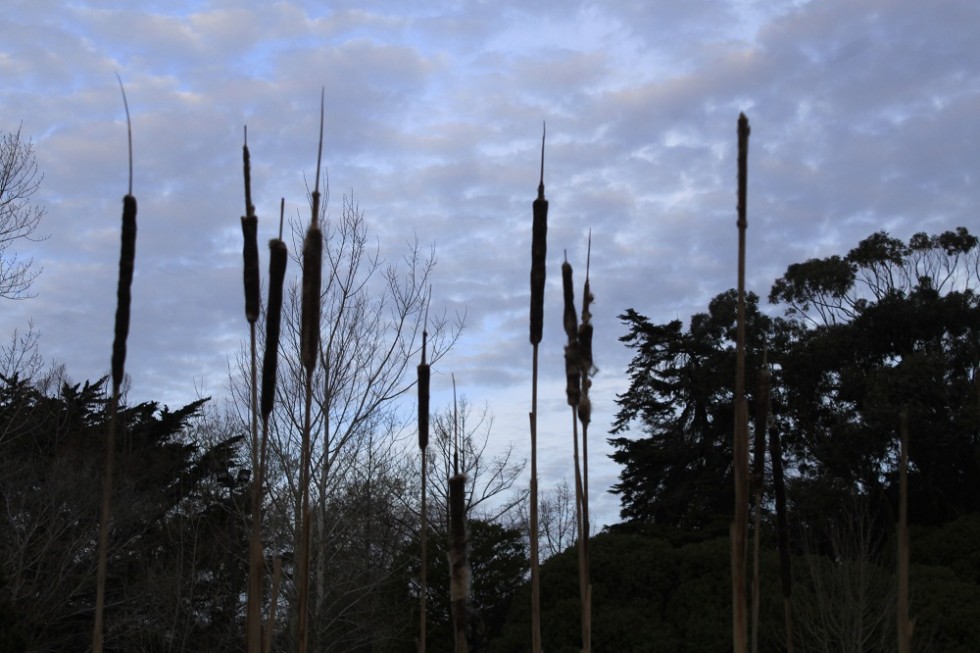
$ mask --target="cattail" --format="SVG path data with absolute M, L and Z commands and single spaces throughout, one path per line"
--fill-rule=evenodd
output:
M 111 364 L 114 392 L 118 393 L 123 380 L 126 352 L 126 343 L 128 335 L 130 320 L 131 286 L 133 277 L 137 228 L 136 220 L 137 212 L 137 203 L 134 196 L 127 194 L 123 199 L 121 250 L 117 291 L 117 304 Z
M 547 230 L 548 201 L 545 199 L 543 178 L 544 158 L 545 129 L 542 136 L 541 163 L 541 174 L 538 189 L 538 195 L 532 205 L 533 214 L 532 231 L 532 259 L 531 270 L 530 341 L 533 346 L 539 344 L 542 338 L 544 306 L 544 294 L 546 275 Z
M 263 419 L 267 420 L 273 408 L 277 375 L 277 363 L 283 295 L 284 278 L 288 259 L 287 247 L 281 239 L 274 239 L 269 242 L 270 255 L 269 272 L 269 299 L 266 322 L 265 351 L 263 361 L 261 409 Z
M 250 168 L 250 157 L 247 142 L 247 126 L 243 148 L 243 170 L 245 193 L 246 215 L 241 218 L 244 241 L 243 252 L 244 268 L 245 313 L 248 322 L 254 324 L 259 317 L 260 303 L 259 258 L 257 240 L 257 219 L 251 199 Z
M 566 388 L 567 403 L 574 408 L 579 405 L 581 397 L 581 376 L 582 370 L 581 355 L 578 337 L 578 323 L 574 304 L 573 273 L 571 266 L 566 260 L 562 266 L 564 305 L 563 323 L 568 339 L 568 343 L 565 348 Z
M 564 329 L 570 342 L 577 341 L 578 322 L 574 304 L 573 273 L 572 266 L 565 260 L 562 265 L 562 273 L 564 304 L 563 323 Z
M 733 466 L 734 470 L 735 500 L 731 537 L 733 617 L 733 653 L 746 653 L 748 646 L 746 610 L 746 542 L 747 524 L 748 445 L 747 409 L 745 401 L 745 233 L 747 229 L 746 210 L 747 184 L 747 157 L 749 129 L 748 119 L 741 113 L 738 120 L 738 175 L 737 204 L 738 252 L 737 283 L 738 300 L 737 307 L 736 367 L 734 406 L 735 422 L 733 450 L 734 456 Z
M 419 447 L 423 454 L 428 444 L 429 428 L 430 384 L 430 366 L 424 362 L 418 366 L 418 433 Z
M 315 223 L 308 228 L 303 247 L 302 309 L 301 314 L 301 359 L 308 375 L 312 373 L 316 363 L 319 346 L 320 305 L 323 235 L 321 230 Z
M 466 475 L 457 474 L 449 479 L 450 527 L 450 541 L 449 560 L 451 579 L 451 596 L 456 646 L 456 653 L 464 653 L 468 650 L 465 635 L 467 619 L 466 607 L 470 583 L 470 569 L 467 557 L 467 543 L 465 493 Z
M 117 290 L 117 303 L 111 359 L 113 390 L 110 406 L 110 421 L 105 440 L 106 456 L 99 530 L 98 555 L 92 646 L 93 653 L 103 653 L 103 618 L 108 561 L 108 534 L 111 511 L 115 442 L 119 419 L 118 412 L 121 387 L 125 371 L 126 344 L 130 321 L 131 287 L 133 277 L 137 228 L 137 203 L 133 193 L 133 175 L 132 130 L 127 98 L 121 78 L 117 75 L 124 104 L 127 122 L 128 162 L 129 181 L 127 194 L 123 197 L 123 206 L 121 236 L 121 249 Z

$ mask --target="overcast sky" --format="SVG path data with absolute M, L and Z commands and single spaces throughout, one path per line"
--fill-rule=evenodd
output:
M 330 172 L 330 210 L 339 214 L 342 196 L 353 191 L 384 256 L 396 262 L 414 237 L 436 248 L 433 307 L 468 312 L 464 339 L 439 365 L 433 382 L 446 388 L 453 372 L 462 393 L 495 414 L 494 440 L 513 443 L 526 456 L 531 354 L 527 329 L 531 204 L 537 188 L 541 123 L 547 120 L 546 193 L 550 201 L 548 279 L 540 436 L 542 488 L 571 475 L 569 417 L 564 404 L 559 264 L 566 249 L 580 285 L 591 229 L 596 361 L 592 453 L 593 511 L 599 524 L 618 521 L 618 498 L 605 492 L 618 475 L 605 440 L 630 357 L 617 316 L 630 306 L 657 321 L 688 317 L 735 283 L 736 119 L 744 111 L 751 123 L 748 217 L 749 288 L 763 296 L 789 263 L 845 251 L 879 228 L 899 238 L 966 225 L 977 232 L 976 148 L 980 140 L 980 3 L 909 0 L 510 2 L 168 0 L 159 2 L 6 0 L 0 20 L 0 131 L 22 130 L 33 141 L 44 182 L 36 198 L 48 211 L 41 229 L 50 239 L 17 247 L 43 268 L 32 300 L 0 303 L 0 336 L 35 321 L 45 358 L 64 363 L 74 380 L 95 379 L 109 370 L 121 202 L 127 180 L 125 120 L 115 74 L 124 80 L 132 113 L 139 230 L 128 366 L 132 398 L 181 405 L 203 394 L 227 395 L 228 361 L 246 335 L 241 286 L 241 127 L 248 123 L 261 242 L 273 236 L 282 195 L 291 215 L 305 203 L 304 179 L 314 176 L 319 89 L 326 94 L 324 161 Z

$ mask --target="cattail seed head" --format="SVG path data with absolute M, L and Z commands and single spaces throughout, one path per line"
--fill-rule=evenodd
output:
M 266 323 L 265 350 L 263 360 L 261 408 L 263 419 L 267 420 L 272 411 L 274 402 L 277 372 L 278 347 L 279 343 L 284 280 L 288 257 L 287 247 L 281 239 L 270 240 L 269 299 Z
M 581 398 L 581 359 L 578 341 L 573 339 L 565 348 L 566 386 L 566 395 L 568 404 L 574 407 L 579 405 Z
M 563 323 L 566 334 L 570 342 L 577 340 L 577 331 L 578 323 L 574 303 L 573 274 L 572 266 L 566 261 L 562 265 L 562 274 L 563 286 L 564 306 Z
M 467 538 L 466 525 L 465 486 L 467 477 L 463 474 L 457 474 L 449 479 L 450 525 L 450 547 L 451 597 L 453 601 L 466 599 L 468 595 L 470 572 L 466 554 Z
M 257 218 L 253 215 L 241 217 L 241 222 L 244 241 L 243 249 L 244 271 L 245 313 L 248 323 L 254 323 L 258 320 L 260 307 L 259 255 L 257 241 Z
M 114 392 L 118 392 L 123 380 L 126 351 L 126 342 L 128 335 L 130 319 L 131 285 L 133 277 L 135 256 L 137 203 L 135 197 L 128 193 L 123 199 L 124 203 L 122 219 L 121 250 L 117 291 L 117 304 L 111 364 Z
M 542 141 L 541 166 L 541 177 L 538 189 L 538 196 L 532 204 L 533 219 L 532 226 L 532 259 L 530 279 L 531 285 L 530 326 L 530 341 L 533 346 L 539 344 L 542 338 L 544 307 L 544 293 L 546 277 L 547 231 L 548 202 L 544 196 L 543 172 L 544 164 L 544 135 Z
M 429 431 L 430 385 L 430 366 L 425 363 L 418 365 L 418 432 L 419 448 L 424 453 L 428 443 Z
M 319 348 L 320 310 L 321 279 L 323 238 L 322 232 L 316 224 L 312 224 L 308 230 L 304 240 L 303 255 L 302 302 L 301 319 L 301 360 L 308 374 L 312 374 L 315 367 Z

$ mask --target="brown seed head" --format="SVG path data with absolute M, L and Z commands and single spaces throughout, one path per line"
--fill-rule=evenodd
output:
M 261 410 L 263 419 L 267 420 L 272 410 L 274 402 L 277 372 L 277 364 L 283 294 L 284 277 L 288 259 L 287 247 L 281 239 L 270 240 L 269 299 L 266 326 L 265 350 L 263 360 Z
M 130 319 L 131 289 L 134 267 L 137 226 L 136 220 L 137 212 L 136 198 L 128 194 L 123 198 L 124 204 L 122 217 L 121 246 L 117 292 L 117 303 L 111 364 L 114 392 L 117 393 L 123 381 L 126 352 L 126 343 L 128 335 Z
M 259 258 L 257 242 L 257 218 L 252 215 L 241 217 L 241 222 L 244 241 L 243 249 L 244 273 L 245 313 L 248 322 L 254 324 L 259 316 L 260 302 Z
M 312 374 L 315 367 L 319 349 L 320 307 L 323 239 L 322 230 L 314 223 L 308 230 L 304 240 L 303 255 L 302 303 L 301 318 L 301 360 L 308 374 Z

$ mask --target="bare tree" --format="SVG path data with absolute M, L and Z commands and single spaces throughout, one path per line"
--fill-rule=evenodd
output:
M 464 396 L 455 411 L 452 406 L 433 416 L 432 423 L 433 437 L 428 450 L 429 498 L 436 511 L 442 510 L 444 514 L 442 521 L 436 518 L 432 525 L 436 529 L 445 529 L 448 523 L 449 497 L 449 479 L 458 472 L 466 476 L 466 513 L 468 517 L 505 524 L 518 522 L 520 518 L 518 511 L 527 499 L 527 490 L 511 493 L 525 466 L 526 461 L 515 456 L 513 445 L 507 445 L 491 456 L 487 450 L 494 421 L 486 407 L 475 413 Z M 458 442 L 458 452 L 454 451 Z
M 14 132 L 0 134 L 0 298 L 19 299 L 31 297 L 30 286 L 41 271 L 33 267 L 33 259 L 21 260 L 10 248 L 15 241 L 22 238 L 36 241 L 35 233 L 44 213 L 43 207 L 34 204 L 32 199 L 44 177 L 38 170 L 32 142 L 21 138 L 21 126 Z
M 413 533 L 414 496 L 404 484 L 406 453 L 394 444 L 408 421 L 397 401 L 415 384 L 414 369 L 427 313 L 430 361 L 437 362 L 455 342 L 462 324 L 427 310 L 435 254 L 418 243 L 409 243 L 400 261 L 387 262 L 369 236 L 364 215 L 351 197 L 345 197 L 338 216 L 320 215 L 324 236 L 319 358 L 312 388 L 310 506 L 312 515 L 310 643 L 315 650 L 343 650 L 380 641 L 389 636 L 390 612 L 384 604 L 384 586 L 395 578 L 392 567 L 395 555 Z M 293 283 L 284 301 L 276 402 L 270 420 L 268 463 L 268 503 L 264 540 L 290 563 L 300 502 L 299 450 L 304 417 L 305 372 L 300 359 L 301 290 Z M 246 423 L 248 401 L 242 355 L 233 384 L 242 423 Z M 286 573 L 282 588 L 283 599 L 291 603 L 295 590 Z M 303 236 L 294 224 L 294 240 Z
M 801 535 L 807 553 L 804 557 L 808 574 L 802 574 L 794 596 L 794 611 L 798 605 L 799 638 L 803 651 L 872 653 L 896 650 L 894 618 L 896 587 L 890 564 L 882 559 L 883 543 L 874 526 L 874 516 L 866 499 L 854 495 L 841 506 L 840 514 L 829 518 L 822 533 L 804 531 Z
M 577 537 L 576 526 L 575 498 L 574 492 L 564 477 L 550 489 L 542 492 L 539 505 L 539 531 L 540 549 L 545 560 L 562 552 L 574 543 Z M 522 505 L 522 519 L 529 520 L 529 515 L 523 514 L 525 509 Z

